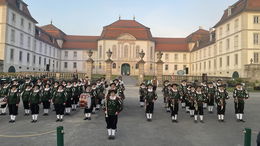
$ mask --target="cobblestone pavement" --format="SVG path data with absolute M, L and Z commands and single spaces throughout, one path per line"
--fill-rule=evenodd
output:
M 65 133 L 65 146 L 107 146 L 189 146 L 243 146 L 243 129 L 246 127 L 252 128 L 254 131 L 252 135 L 252 145 L 255 145 L 257 130 L 260 130 L 260 116 L 259 112 L 260 102 L 260 93 L 251 93 L 251 98 L 246 103 L 245 117 L 246 123 L 237 123 L 235 119 L 232 98 L 227 102 L 226 123 L 218 123 L 216 114 L 209 114 L 205 111 L 205 123 L 199 123 L 195 124 L 191 118 L 181 109 L 179 113 L 179 123 L 172 123 L 170 119 L 170 114 L 165 112 L 163 107 L 161 89 L 158 89 L 159 100 L 155 104 L 155 111 L 152 123 L 145 120 L 144 109 L 139 107 L 138 102 L 138 87 L 128 86 L 126 88 L 126 97 L 124 110 L 120 115 L 118 125 L 118 130 L 116 140 L 108 140 L 106 133 L 104 115 L 101 111 L 94 115 L 93 116 L 91 121 L 83 121 L 83 110 L 78 110 L 69 116 L 65 116 L 64 123 L 55 123 L 55 113 L 51 112 L 50 116 L 47 117 L 39 116 L 39 122 L 32 125 L 30 117 L 24 117 L 21 105 L 16 124 L 8 124 L 9 116 L 0 116 L 0 135 L 27 135 L 40 133 L 55 130 L 57 126 L 64 125 Z M 13 138 L 6 138 L 0 137 L 0 146 L 56 146 L 56 133 L 49 134 L 35 137 Z

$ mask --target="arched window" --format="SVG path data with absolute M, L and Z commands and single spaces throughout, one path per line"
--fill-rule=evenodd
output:
M 135 65 L 135 69 L 139 69 L 139 65 L 138 63 Z
M 116 63 L 113 63 L 112 67 L 113 65 L 113 69 L 116 69 Z
M 99 69 L 102 69 L 102 65 L 103 64 L 99 63 Z
M 140 46 L 136 46 L 136 58 L 139 58 Z
M 117 49 L 116 45 L 113 45 L 112 50 L 112 54 L 113 52 L 112 57 L 112 58 L 116 58 L 117 54 Z
M 102 58 L 102 54 L 103 50 L 102 51 L 102 46 L 99 46 L 99 58 Z
M 128 45 L 125 45 L 124 50 L 124 57 L 127 58 L 128 56 Z

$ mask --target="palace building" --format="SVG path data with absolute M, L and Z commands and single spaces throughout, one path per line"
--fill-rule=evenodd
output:
M 156 70 L 157 54 L 160 50 L 163 54 L 163 75 L 169 75 L 176 74 L 185 72 L 189 75 L 201 75 L 206 72 L 209 76 L 221 76 L 230 77 L 235 76 L 246 77 L 245 68 L 246 64 L 259 64 L 260 46 L 260 0 L 241 0 L 226 9 L 222 17 L 218 23 L 209 30 L 205 30 L 201 28 L 184 38 L 164 38 L 153 36 L 149 27 L 146 26 L 135 20 L 118 20 L 104 27 L 101 34 L 97 36 L 80 36 L 67 34 L 52 24 L 41 26 L 37 26 L 37 22 L 31 15 L 25 3 L 21 0 L 0 0 L 0 71 L 7 72 L 43 72 L 47 71 L 56 72 L 86 72 L 86 61 L 88 58 L 88 50 L 93 50 L 93 57 L 94 62 L 93 71 L 94 74 L 105 74 L 105 61 L 107 57 L 106 53 L 109 49 L 113 52 L 112 57 L 113 62 L 112 69 L 112 74 L 117 75 L 138 75 L 138 61 L 140 60 L 139 53 L 142 49 L 145 52 L 145 75 L 156 75 Z

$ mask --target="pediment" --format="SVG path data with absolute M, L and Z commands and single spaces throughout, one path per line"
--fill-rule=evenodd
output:
M 136 40 L 136 39 L 133 35 L 126 33 L 122 34 L 116 39 L 119 40 Z

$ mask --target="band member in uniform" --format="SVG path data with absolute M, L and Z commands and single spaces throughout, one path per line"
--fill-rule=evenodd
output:
M 102 84 L 100 80 L 97 80 L 97 104 L 96 109 L 99 110 L 103 99 L 104 99 L 105 95 L 104 93 L 105 89 L 103 84 Z
M 77 107 L 77 104 L 79 100 L 78 98 L 79 96 L 79 90 L 78 86 L 77 81 L 73 81 L 72 90 L 72 99 L 73 97 L 72 104 L 72 111 L 76 111 Z
M 42 92 L 42 99 L 41 99 L 43 106 L 44 113 L 43 116 L 48 116 L 49 111 L 51 102 L 51 98 L 52 98 L 51 94 L 53 93 L 52 90 L 53 89 L 51 89 L 49 84 L 46 84 L 45 87 Z
M 186 107 L 186 111 L 189 111 L 187 110 L 188 108 L 186 106 L 187 100 L 187 81 L 186 80 L 182 80 L 180 88 L 181 98 L 181 102 L 182 108 L 185 108 Z
M 41 87 L 39 85 L 35 85 L 30 97 L 29 98 L 30 107 L 32 116 L 32 121 L 30 122 L 35 123 L 36 123 L 38 118 L 39 110 L 39 105 L 41 101 L 41 94 L 42 94 L 39 88 Z
M 54 104 L 55 109 L 57 118 L 56 122 L 61 122 L 63 121 L 63 117 L 65 108 L 66 100 L 66 92 L 64 90 L 62 85 L 59 85 L 58 88 L 59 89 L 55 92 L 54 93 L 52 101 Z
M 122 105 L 121 101 L 117 95 L 115 90 L 111 90 L 110 93 L 110 95 L 106 97 L 106 99 L 104 105 L 105 117 L 107 125 L 108 134 L 108 138 L 111 139 L 115 139 L 115 135 L 117 127 L 118 116 L 122 109 Z
M 159 83 L 156 76 L 155 75 L 151 81 L 152 86 L 153 84 L 153 90 L 156 91 L 157 89 L 157 87 Z
M 224 122 L 224 118 L 226 106 L 226 100 L 230 98 L 229 97 L 227 91 L 224 89 L 225 85 L 223 84 L 222 86 L 221 84 L 216 92 L 216 96 L 215 99 L 216 97 L 217 106 L 217 110 L 218 118 L 219 122 Z
M 208 87 L 206 89 L 207 101 L 208 105 L 208 109 L 209 113 L 213 113 L 214 104 L 215 100 L 216 89 L 213 84 L 213 82 L 209 82 L 208 85 Z
M 196 94 L 195 85 L 191 85 L 190 87 L 190 91 L 188 92 L 189 100 L 189 105 L 190 117 L 194 117 L 195 111 L 195 98 Z
M 83 109 L 84 107 L 84 113 L 85 117 L 84 120 L 91 120 L 91 114 L 93 109 L 92 102 L 92 97 L 91 86 L 89 85 L 87 85 L 86 90 L 85 89 L 84 93 L 81 94 L 80 99 L 80 105 Z
M 194 122 L 197 123 L 198 118 L 198 114 L 200 118 L 200 122 L 202 123 L 204 122 L 203 119 L 204 111 L 203 113 L 204 108 L 203 110 L 203 104 L 206 100 L 206 96 L 205 95 L 202 91 L 202 87 L 201 86 L 197 86 L 195 98 L 195 104 L 194 102 L 195 110 Z
M 169 81 L 167 80 L 165 80 L 163 84 L 163 90 L 162 88 L 163 96 L 164 100 L 165 108 L 168 108 L 168 101 L 167 103 L 168 96 L 168 92 L 169 94 L 168 89 Z
M 20 100 L 20 99 L 17 87 L 16 85 L 12 85 L 11 89 L 8 94 L 7 97 L 7 102 L 9 110 L 10 119 L 12 119 L 8 122 L 10 123 L 14 123 L 16 119 L 16 117 L 18 114 L 18 108 Z
M 140 99 L 139 98 L 140 106 L 141 107 L 143 107 L 144 106 L 145 96 L 147 93 L 147 89 L 144 83 L 141 83 L 139 91 Z
M 236 87 L 233 92 L 234 102 L 235 108 L 235 112 L 238 123 L 239 121 L 244 122 L 246 121 L 243 120 L 244 108 L 245 100 L 249 98 L 249 95 L 247 90 L 242 87 L 242 84 L 237 84 Z
M 208 82 L 204 81 L 201 83 L 202 91 L 205 95 L 207 91 L 207 83 Z M 207 102 L 204 102 L 203 104 L 203 108 L 206 109 L 208 105 Z
M 10 89 L 10 86 L 8 82 L 4 79 L 3 81 L 2 79 L 2 83 L 3 85 L 0 89 L 0 96 L 1 104 L 0 109 L 1 107 L 1 113 L 0 115 L 6 115 L 6 111 L 7 105 L 6 98 Z
M 92 91 L 91 89 L 92 95 L 92 101 L 93 107 L 92 114 L 95 114 L 96 112 L 97 102 L 98 94 L 97 89 L 97 85 L 98 84 L 94 83 L 92 85 Z
M 172 84 L 172 86 L 171 90 L 167 91 L 169 92 L 169 98 L 171 105 L 170 103 L 171 114 L 172 122 L 177 122 L 175 123 L 179 122 L 177 120 L 177 118 L 179 107 L 179 101 L 181 96 L 179 90 L 178 92 L 178 87 L 177 89 L 178 85 L 176 84 Z
M 67 96 L 66 99 L 67 99 L 65 109 L 65 115 L 70 115 L 71 111 L 73 98 L 72 95 L 72 86 L 70 81 L 68 81 L 65 89 L 66 95 Z
M 152 119 L 152 117 L 154 109 L 154 103 L 156 99 L 157 101 L 157 95 L 155 90 L 153 90 L 153 86 L 154 85 L 150 84 L 148 86 L 147 92 L 148 91 L 145 97 L 146 113 L 147 121 L 151 121 Z
M 28 116 L 30 112 L 29 99 L 32 93 L 32 86 L 29 84 L 28 83 L 23 91 L 22 89 L 21 98 L 22 96 L 23 105 L 25 113 L 25 114 L 23 115 Z

